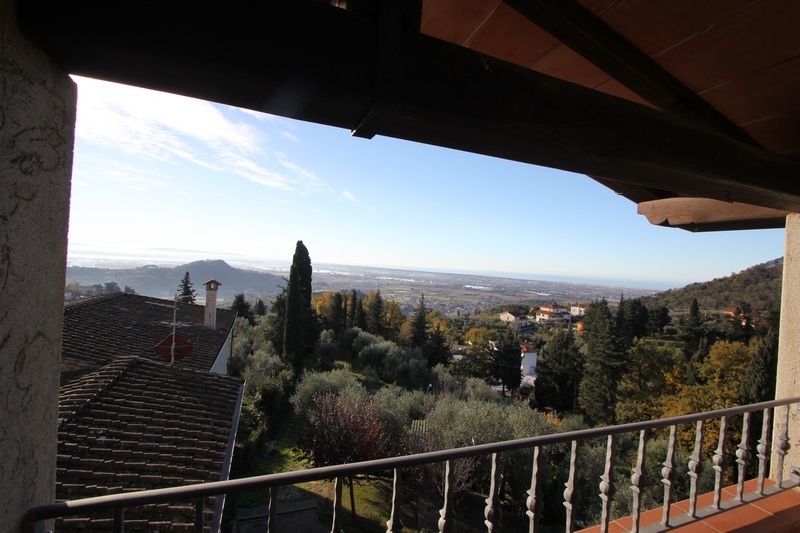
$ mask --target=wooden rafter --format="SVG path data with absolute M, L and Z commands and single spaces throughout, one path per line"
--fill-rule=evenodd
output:
M 381 95 L 381 120 L 372 123 L 371 133 L 571 171 L 682 196 L 704 197 L 800 212 L 800 162 L 766 152 L 685 119 L 566 82 L 406 29 L 391 32 L 391 93 Z M 354 130 L 363 122 L 373 105 L 380 32 L 377 18 L 308 0 L 231 1 L 223 11 L 211 8 L 186 10 L 167 1 L 130 11 L 125 3 L 87 0 L 75 4 L 52 0 L 20 0 L 22 28 L 68 71 Z
M 696 118 L 732 138 L 753 145 L 758 145 L 748 134 L 665 70 L 649 57 L 608 26 L 604 22 L 573 0 L 503 0 L 510 6 L 650 103 L 666 111 L 678 112 Z
M 645 216 L 651 224 L 670 227 L 675 227 L 692 231 L 717 231 L 723 229 L 760 229 L 784 227 L 786 217 L 790 212 L 739 203 L 731 203 L 703 198 L 671 198 L 638 203 L 638 213 Z

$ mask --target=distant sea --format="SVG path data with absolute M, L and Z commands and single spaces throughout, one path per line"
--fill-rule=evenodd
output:
M 234 267 L 257 270 L 264 270 L 277 273 L 288 272 L 291 261 L 263 259 L 237 254 L 228 254 L 211 251 L 170 249 L 125 250 L 119 249 L 105 249 L 70 243 L 68 261 L 68 266 L 95 267 L 113 269 L 123 269 L 150 264 L 161 266 L 176 266 L 194 261 L 213 259 L 222 259 Z M 350 265 L 314 263 L 314 267 L 329 269 L 352 266 L 360 268 L 384 268 L 396 270 L 493 277 L 498 278 L 557 282 L 644 289 L 658 291 L 685 286 L 686 283 L 649 280 L 616 278 L 605 278 L 586 276 L 567 276 L 547 274 L 490 271 L 450 270 L 422 267 L 372 267 L 368 265 Z

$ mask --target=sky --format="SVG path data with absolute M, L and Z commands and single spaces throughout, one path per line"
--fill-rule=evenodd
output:
M 783 255 L 784 229 L 696 234 L 650 225 L 631 202 L 582 175 L 378 136 L 370 140 L 352 137 L 348 131 L 153 91 L 73 76 L 79 89 L 69 236 L 69 264 L 99 256 L 120 256 L 179 262 L 204 259 L 226 259 L 230 264 L 289 263 L 298 240 L 304 241 L 314 263 L 354 265 L 548 279 L 558 278 L 627 281 L 632 286 L 674 287 L 724 276 Z

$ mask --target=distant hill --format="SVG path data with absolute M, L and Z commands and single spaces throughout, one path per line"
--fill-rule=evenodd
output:
M 134 289 L 136 293 L 149 296 L 166 298 L 174 296 L 185 272 L 189 272 L 192 283 L 199 296 L 203 294 L 202 283 L 210 279 L 215 279 L 222 283 L 217 296 L 222 299 L 231 298 L 238 293 L 244 293 L 250 295 L 268 295 L 277 294 L 285 283 L 281 277 L 273 274 L 232 267 L 222 260 L 204 260 L 178 266 L 173 268 L 152 265 L 128 269 L 114 269 L 79 267 L 67 267 L 67 282 L 77 282 L 83 286 L 115 281 L 121 288 L 128 286 Z
M 687 311 L 693 298 L 697 298 L 701 310 L 720 310 L 731 307 L 735 307 L 744 302 L 750 303 L 754 314 L 764 310 L 773 302 L 780 300 L 782 279 L 783 257 L 748 268 L 736 274 L 706 282 L 693 283 L 682 288 L 665 291 L 645 299 L 657 306 L 665 306 L 672 311 Z

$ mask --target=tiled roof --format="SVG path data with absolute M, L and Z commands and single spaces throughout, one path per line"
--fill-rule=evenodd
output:
M 110 363 L 114 358 L 124 355 L 142 356 L 155 359 L 160 358 L 152 348 L 172 332 L 173 301 L 130 294 L 116 293 L 65 304 L 62 349 L 62 370 L 66 372 L 73 369 L 94 369 Z M 235 311 L 217 308 L 216 328 L 212 330 L 204 328 L 204 305 L 178 304 L 177 317 L 177 333 L 193 344 L 193 350 L 184 360 L 175 363 L 176 367 L 210 370 L 225 342 L 235 320 Z
M 85 375 L 60 389 L 56 498 L 62 500 L 220 480 L 239 403 L 240 379 L 197 370 L 175 367 L 133 356 L 122 356 L 100 370 Z M 126 531 L 182 531 L 185 523 L 191 523 L 193 515 L 189 502 L 171 504 L 126 510 Z M 96 515 L 90 518 L 66 518 L 59 522 L 57 531 L 94 531 L 107 530 L 109 516 Z M 210 519 L 214 502 L 207 502 L 206 507 Z

